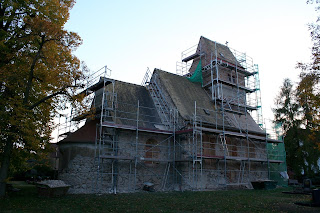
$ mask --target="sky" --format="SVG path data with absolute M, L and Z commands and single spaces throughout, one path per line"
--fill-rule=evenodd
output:
M 299 70 L 295 68 L 297 62 L 309 62 L 311 54 L 311 42 L 308 24 L 316 21 L 317 15 L 314 5 L 306 4 L 306 0 L 270 0 L 266 1 L 258 0 L 164 0 L 119 0 L 115 1 L 107 0 L 78 0 L 71 12 L 69 20 L 64 29 L 78 33 L 84 42 L 74 53 L 79 59 L 85 62 L 92 72 L 106 65 L 112 70 L 111 78 L 131 83 L 140 84 L 147 69 L 159 68 L 172 73 L 176 73 L 176 62 L 181 60 L 181 52 L 198 43 L 200 35 L 209 39 L 224 44 L 228 40 L 228 46 L 241 52 L 245 52 L 249 56 L 253 58 L 254 63 L 259 65 L 263 117 L 268 120 L 273 119 L 272 108 L 274 104 L 274 100 L 279 91 L 284 79 L 289 78 L 294 82 L 298 81 Z

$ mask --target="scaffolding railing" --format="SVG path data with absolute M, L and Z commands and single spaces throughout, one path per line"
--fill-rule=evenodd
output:
M 198 161 L 193 161 L 192 178 L 193 181 L 191 185 L 195 187 L 195 189 L 203 189 L 201 183 L 201 176 L 203 172 L 216 172 L 225 176 L 225 181 L 224 186 L 241 185 L 250 185 L 250 181 L 259 178 L 264 179 L 268 179 L 268 176 L 271 172 L 269 164 L 278 164 L 283 162 L 283 152 L 275 149 L 270 152 L 270 146 L 277 146 L 282 144 L 280 141 L 276 143 L 271 143 L 264 137 L 258 137 L 247 130 L 243 130 L 238 133 L 234 130 L 227 130 L 231 125 L 220 123 L 212 126 L 212 120 L 224 115 L 220 110 L 204 109 L 200 107 L 195 107 L 195 114 L 193 122 L 193 132 L 191 137 L 193 142 L 189 153 Z M 235 137 L 241 138 L 243 139 L 235 143 L 231 143 L 230 137 Z M 201 135 L 201 137 L 196 137 L 195 135 Z M 197 163 L 198 167 L 195 167 L 195 162 Z M 207 139 L 204 138 L 203 134 L 205 134 Z M 254 166 L 254 170 L 249 169 Z M 211 137 L 216 138 L 213 141 Z M 204 128 L 200 127 L 200 123 Z M 236 165 L 238 161 L 238 166 Z
M 173 118 L 169 118 L 168 122 L 174 122 L 166 126 L 158 115 L 158 108 L 149 107 L 141 105 L 138 100 L 137 104 L 122 102 L 117 99 L 111 100 L 115 103 L 107 103 L 112 101 L 107 98 L 101 103 L 106 106 L 116 106 L 113 108 L 105 107 L 106 113 L 100 116 L 102 121 L 97 132 L 98 137 L 96 141 L 97 175 L 97 180 L 93 191 L 100 192 L 105 187 L 109 188 L 110 192 L 117 193 L 117 181 L 118 177 L 131 179 L 128 183 L 128 191 L 135 191 L 136 187 L 143 183 L 138 183 L 139 170 L 146 170 L 143 174 L 148 173 L 148 178 L 153 178 L 162 179 L 161 190 L 167 189 L 172 182 L 172 175 L 171 173 L 173 161 L 172 148 L 172 141 L 174 137 L 174 127 L 175 117 L 174 109 L 169 109 Z M 139 138 L 141 133 L 157 133 L 163 135 L 163 140 L 152 143 L 141 142 Z M 121 130 L 130 130 L 136 132 L 136 139 L 123 139 L 119 140 L 117 132 Z M 167 164 L 160 172 L 154 171 L 148 166 Z M 148 71 L 142 83 L 146 86 L 150 85 L 150 76 Z M 118 165 L 121 161 L 125 161 L 129 163 L 122 163 L 121 170 Z M 123 171 L 123 167 L 127 167 L 127 173 Z M 109 180 L 108 184 L 104 183 L 105 179 Z
M 102 143 L 108 147 L 105 150 L 105 155 L 100 154 L 102 159 L 100 170 L 101 180 L 105 180 L 109 176 L 109 184 L 102 184 L 101 187 L 109 187 L 112 192 L 116 192 L 116 177 L 129 178 L 128 191 L 135 191 L 137 184 L 139 185 L 137 177 L 141 168 L 145 169 L 147 174 L 144 179 L 157 178 L 161 180 L 161 190 L 166 190 L 173 185 L 178 183 L 180 179 L 193 190 L 201 190 L 205 188 L 203 177 L 204 172 L 214 173 L 219 176 L 224 176 L 226 182 L 221 182 L 217 183 L 218 187 L 223 187 L 233 185 L 248 185 L 252 176 L 264 178 L 268 176 L 267 162 L 269 157 L 265 147 L 266 141 L 261 137 L 259 142 L 253 141 L 246 143 L 245 140 L 238 144 L 230 144 L 225 136 L 246 138 L 247 133 L 244 131 L 238 134 L 228 132 L 217 123 L 211 129 L 218 138 L 213 142 L 204 140 L 203 137 L 204 128 L 212 121 L 209 119 L 213 118 L 217 121 L 216 116 L 224 116 L 220 110 L 206 109 L 195 106 L 195 112 L 192 118 L 193 125 L 192 128 L 190 146 L 181 144 L 175 140 L 173 134 L 175 130 L 167 131 L 168 135 L 165 139 L 157 143 L 152 146 L 138 140 L 107 140 Z M 136 130 L 139 138 L 140 132 L 153 130 L 142 125 L 148 123 L 155 125 L 162 125 L 161 121 L 156 122 L 150 121 L 148 113 L 145 118 L 145 116 L 140 109 L 145 108 L 138 103 L 137 105 L 117 102 L 117 117 L 114 123 L 104 123 L 105 127 L 119 129 L 127 129 Z M 189 164 L 189 175 L 186 175 L 173 164 L 182 160 Z M 115 166 L 118 161 L 128 161 L 127 165 L 129 168 L 125 172 L 117 171 Z M 182 146 L 185 150 L 185 155 L 188 155 L 192 158 L 182 158 L 178 156 Z M 152 165 L 161 165 L 162 172 L 157 172 L 148 166 Z M 250 170 L 250 165 L 264 165 L 260 169 Z M 146 107 L 149 110 L 153 110 L 150 114 L 155 115 L 158 110 L 155 108 Z M 118 144 L 118 146 L 109 148 L 107 144 Z M 112 115 L 105 117 L 106 120 L 113 119 Z M 106 162 L 112 167 L 103 167 L 102 165 L 107 165 Z M 236 162 L 234 166 L 230 166 L 230 162 Z M 123 104 L 125 111 L 120 110 Z M 158 156 L 165 153 L 165 156 Z M 104 150 L 102 147 L 98 148 Z
M 82 126 L 83 126 L 85 122 L 83 122 L 89 115 L 89 113 L 80 110 L 80 111 L 75 110 L 74 106 L 68 105 L 65 110 L 60 113 L 58 118 L 57 133 L 58 133 L 57 140 L 59 141 L 77 130 Z M 85 85 L 82 87 L 86 89 L 79 89 L 76 95 L 83 94 L 85 95 L 81 103 L 88 109 L 95 105 L 94 100 L 95 95 L 92 90 L 91 87 L 96 84 L 103 79 L 111 75 L 111 70 L 105 66 L 95 71 L 88 74 L 87 78 L 84 79 L 83 82 L 79 82 L 80 85 Z
M 257 137 L 249 131 L 247 119 L 250 113 L 260 128 L 260 135 L 265 134 L 262 132 L 263 124 L 262 120 L 261 99 L 258 65 L 254 64 L 252 58 L 248 57 L 246 53 L 242 53 L 233 49 L 229 48 L 236 59 L 236 63 L 232 64 L 219 58 L 218 57 L 216 42 L 215 43 L 215 52 L 211 53 L 211 60 L 209 64 L 203 66 L 203 72 L 206 76 L 209 70 L 211 76 L 209 81 L 204 83 L 204 88 L 211 88 L 211 96 L 214 103 L 214 110 L 202 109 L 205 113 L 197 114 L 197 107 L 195 107 L 195 113 L 205 123 L 210 124 L 210 134 L 216 135 L 217 140 L 217 144 L 203 142 L 201 136 L 201 144 L 205 146 L 215 146 L 220 143 L 219 149 L 215 150 L 211 147 L 210 149 L 205 149 L 201 146 L 201 151 L 198 155 L 205 157 L 207 162 L 210 159 L 218 159 L 218 163 L 223 160 L 222 168 L 220 167 L 225 179 L 224 185 L 233 185 L 250 184 L 251 174 L 255 174 L 255 177 L 262 177 L 266 178 L 270 177 L 270 163 L 279 163 L 281 162 L 274 154 L 269 152 L 267 134 L 263 137 Z M 188 60 L 182 60 L 182 69 L 177 69 L 177 74 L 181 75 L 179 71 L 186 69 L 193 60 L 196 48 L 192 47 L 182 53 L 182 58 L 188 58 Z M 227 139 L 234 136 L 242 138 L 240 144 L 230 144 Z M 220 67 L 224 67 L 223 72 L 226 72 L 228 67 L 230 67 L 230 74 L 228 74 L 228 79 L 223 79 L 220 75 Z M 252 164 L 261 165 L 256 162 L 263 162 L 261 169 L 251 170 Z M 239 168 L 237 169 L 228 162 L 239 162 Z M 201 162 L 199 170 L 202 172 L 205 169 Z M 197 169 L 193 168 L 193 177 L 198 177 L 194 173 Z M 193 142 L 199 143 L 194 137 L 193 132 Z M 213 120 L 216 121 L 215 125 L 211 125 Z M 195 118 L 193 123 L 197 123 Z M 193 124 L 194 129 L 196 124 Z M 206 118 L 212 116 L 211 118 Z
M 185 50 L 181 53 L 181 60 L 182 60 L 195 53 L 196 53 L 196 51 L 198 47 L 198 45 L 194 45 L 189 48 Z
M 259 74 L 258 65 L 254 63 L 252 58 L 245 53 L 241 52 L 229 47 L 227 47 L 232 53 L 235 58 L 236 63 L 232 64 L 219 58 L 217 51 L 217 47 L 215 45 L 215 52 L 211 52 L 211 62 L 207 65 L 203 65 L 203 72 L 207 72 L 210 71 L 211 79 L 206 84 L 204 81 L 204 87 L 212 87 L 211 92 L 212 99 L 217 98 L 221 100 L 229 99 L 228 103 L 235 105 L 246 105 L 247 110 L 250 110 L 250 113 L 258 125 L 263 129 L 263 122 L 261 102 L 261 98 Z M 201 47 L 194 45 L 181 53 L 181 58 L 182 62 L 177 63 L 176 74 L 186 76 L 186 72 L 190 69 L 193 59 L 185 61 L 183 59 L 192 57 L 192 55 L 196 54 L 197 49 L 201 49 Z M 232 66 L 235 66 L 231 70 L 229 77 L 231 79 L 222 79 L 219 73 L 218 69 L 219 66 L 224 67 Z M 240 78 L 240 74 L 237 74 L 242 70 L 247 71 L 243 78 Z M 229 90 L 229 97 L 223 94 L 223 90 Z M 215 42 L 213 43 L 216 45 L 219 43 Z
M 191 57 L 191 58 L 197 54 L 200 56 L 201 52 L 201 47 L 199 47 L 196 45 L 193 46 L 187 49 L 181 53 L 181 62 L 176 62 L 176 74 L 183 76 L 189 76 L 192 74 L 188 72 L 192 64 L 193 59 L 189 60 L 185 60 L 189 57 Z M 197 50 L 198 48 L 200 52 L 197 52 Z
M 243 52 L 241 52 L 229 47 L 229 48 L 239 63 L 239 65 L 244 68 L 247 72 L 252 73 L 256 72 L 255 71 L 253 60 L 252 58 L 245 53 Z
M 71 119 L 70 115 L 66 114 L 59 114 L 58 120 L 57 131 L 57 142 L 65 138 L 70 134 L 68 133 L 75 131 L 72 129 L 73 125 L 71 125 Z
M 189 73 L 189 70 L 192 64 L 192 62 L 191 61 L 185 62 L 181 62 L 177 61 L 176 64 L 176 74 L 181 76 L 185 76 L 188 77 L 192 75 L 192 73 Z

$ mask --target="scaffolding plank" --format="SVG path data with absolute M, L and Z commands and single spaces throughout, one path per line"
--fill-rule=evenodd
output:
M 219 79 L 215 79 L 212 81 L 217 82 L 213 84 L 218 84 L 216 83 L 220 82 L 226 85 L 239 88 L 239 89 L 249 93 L 251 93 L 255 91 L 256 90 L 252 89 L 242 86 L 240 86 L 235 83 L 230 82 L 223 80 Z M 209 82 L 202 87 L 205 88 L 206 88 L 212 85 L 212 84 L 213 83 Z
M 248 110 L 257 110 L 258 107 L 247 105 L 234 103 L 232 102 L 228 103 L 233 106 L 244 108 Z M 220 99 L 222 98 L 215 98 L 215 100 L 225 103 L 227 101 Z
M 224 134 L 226 135 L 240 137 L 246 138 L 246 135 L 242 133 L 227 131 L 226 130 Z
M 198 155 L 196 156 L 204 159 L 216 159 L 220 160 L 224 159 L 224 156 L 220 156 L 206 155 Z
M 245 134 L 237 132 L 225 131 L 217 129 L 210 128 L 204 127 L 197 127 L 197 129 L 208 132 L 210 132 L 218 134 L 222 134 L 224 133 L 226 135 L 241 137 L 245 138 L 246 136 Z
M 90 94 L 90 93 L 98 90 L 105 86 L 106 86 L 112 83 L 114 80 L 106 78 L 102 78 L 95 84 L 94 84 L 91 86 L 87 88 L 78 94 L 78 95 L 83 94 L 87 95 Z
M 284 161 L 278 160 L 269 160 L 270 163 L 284 163 Z
M 133 160 L 137 159 L 135 157 L 123 156 L 106 155 L 101 155 L 100 158 L 107 159 L 125 160 Z M 149 158 L 139 157 L 138 160 L 140 161 L 144 161 L 161 162 L 172 162 L 172 160 L 161 159 L 155 158 Z
M 278 163 L 282 163 L 285 161 L 277 160 L 269 160 L 266 158 L 252 158 L 237 156 L 220 156 L 202 155 L 197 155 L 198 158 L 207 159 L 213 159 L 222 160 L 224 159 L 229 160 L 242 161 L 246 161 L 263 162 Z M 192 161 L 191 157 L 190 159 L 176 160 L 177 161 Z
M 215 65 L 216 63 L 214 62 L 218 61 L 219 65 L 222 64 L 229 68 L 236 70 L 236 71 L 241 73 L 247 76 L 255 75 L 257 73 L 255 72 L 250 72 L 248 71 L 240 65 L 239 66 L 229 62 L 221 59 L 219 58 L 216 59 L 218 60 L 213 60 L 211 63 Z
M 124 156 L 120 156 L 106 155 L 101 155 L 100 158 L 106 159 L 110 159 L 125 160 L 134 160 L 134 158 L 132 157 Z
M 250 161 L 261 162 L 268 162 L 268 159 L 266 158 L 249 158 Z
M 173 162 L 173 160 L 160 159 L 156 158 L 148 158 L 140 157 L 139 160 L 141 161 L 145 161 L 160 162 Z
M 175 132 L 175 134 L 186 134 L 194 131 L 192 130 L 194 129 L 188 129 L 184 130 L 180 130 Z
M 229 160 L 242 161 L 246 161 L 263 162 L 267 162 L 269 161 L 271 163 L 283 163 L 283 161 L 277 160 L 269 160 L 266 158 L 252 158 L 237 156 L 219 156 L 201 155 L 197 155 L 197 157 L 204 159 L 213 159 L 222 160 L 224 159 Z M 192 159 L 185 159 L 185 161 L 192 161 Z M 180 160 L 175 160 L 178 161 L 182 161 Z
M 244 113 L 240 111 L 233 110 L 229 109 L 224 109 L 224 111 L 235 114 L 240 115 L 244 115 Z
M 226 135 L 240 137 L 246 138 L 247 136 L 246 134 L 237 132 L 225 131 L 217 129 L 210 128 L 204 127 L 197 127 L 198 130 L 207 131 L 205 132 L 210 132 L 218 134 L 220 134 L 224 133 Z M 248 138 L 253 139 L 255 139 L 261 141 L 265 141 L 269 143 L 283 143 L 283 141 L 271 139 L 265 137 L 249 134 L 248 133 Z
M 226 160 L 230 160 L 243 161 L 247 161 L 262 162 L 268 162 L 268 159 L 266 158 L 250 158 L 246 157 L 234 156 L 226 156 Z
M 146 132 L 149 132 L 162 134 L 166 134 L 170 135 L 174 133 L 172 131 L 156 129 L 146 128 L 133 126 L 120 124 L 117 124 L 113 122 L 108 122 L 106 121 L 101 124 L 105 127 L 108 127 L 120 129 L 132 130 L 136 131 L 135 130 Z
M 228 160 L 243 161 L 248 161 L 249 159 L 249 158 L 234 156 L 225 156 L 225 159 Z
M 182 62 L 187 62 L 196 58 L 200 56 L 200 53 L 198 52 L 195 53 L 183 59 L 182 58 Z

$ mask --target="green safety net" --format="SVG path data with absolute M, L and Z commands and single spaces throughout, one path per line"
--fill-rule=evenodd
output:
M 187 78 L 189 81 L 193 82 L 197 82 L 201 83 L 202 86 L 203 84 L 202 69 L 201 62 L 201 58 L 192 76 Z
M 268 143 L 267 146 L 268 152 L 268 156 L 269 160 L 277 160 L 283 162 L 281 163 L 269 163 L 269 179 L 272 180 L 277 181 L 277 185 L 285 187 L 286 186 L 288 186 L 288 181 L 286 159 L 286 155 L 284 143 Z

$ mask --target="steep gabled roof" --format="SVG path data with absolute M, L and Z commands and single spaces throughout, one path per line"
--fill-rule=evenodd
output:
M 228 46 L 224 45 L 201 36 L 197 47 L 196 53 L 199 53 L 200 57 L 195 58 L 189 71 L 190 73 L 194 72 L 195 69 L 199 62 L 201 57 L 202 64 L 202 68 L 203 67 L 210 64 L 211 60 L 214 60 L 217 56 L 218 60 L 222 60 L 226 62 L 230 63 L 234 65 L 240 66 L 240 64 Z
M 139 123 L 138 121 L 139 128 L 143 128 L 152 130 L 153 129 L 157 130 L 158 127 L 161 126 L 161 121 L 155 108 L 154 104 L 150 95 L 146 88 L 142 86 L 115 80 L 114 89 L 116 96 L 117 101 L 115 106 L 116 110 L 114 111 L 110 110 L 109 118 L 109 122 L 111 122 L 120 126 L 129 126 L 136 127 L 137 123 L 138 101 L 139 103 Z M 88 120 L 85 125 L 76 131 L 72 133 L 66 138 L 58 143 L 71 142 L 94 142 L 96 135 L 96 125 L 100 122 L 100 118 L 102 98 L 103 87 L 95 92 L 95 96 L 93 105 L 98 109 L 96 113 L 96 120 Z M 106 92 L 112 92 L 113 88 L 113 84 L 108 84 L 106 87 Z
M 222 114 L 219 110 L 214 108 L 214 104 L 210 97 L 207 93 L 202 87 L 200 83 L 193 83 L 189 81 L 185 76 L 181 76 L 157 69 L 155 69 L 154 74 L 158 75 L 161 82 L 163 86 L 164 91 L 171 100 L 171 101 L 178 110 L 181 117 L 185 120 L 190 120 L 195 112 L 195 101 L 197 108 L 197 116 L 201 117 L 203 123 L 214 125 L 216 124 L 220 126 L 224 124 L 225 126 L 233 129 L 237 129 L 241 128 L 244 131 L 247 127 L 249 131 L 264 134 L 264 133 L 261 129 L 256 123 L 250 115 L 236 115 L 231 113 L 225 112 L 225 118 L 223 122 Z
M 161 121 L 157 113 L 155 106 L 151 97 L 149 93 L 145 87 L 138 85 L 124 82 L 120 81 L 115 81 L 114 90 L 116 94 L 117 103 L 116 108 L 116 115 L 111 117 L 115 118 L 114 122 L 123 125 L 136 126 L 137 112 L 139 113 L 139 122 L 139 127 L 148 128 L 156 128 L 155 125 L 157 124 L 161 124 Z M 107 86 L 107 91 L 112 93 L 112 86 L 111 84 Z M 101 99 L 102 89 L 97 92 L 97 97 Z M 138 111 L 138 103 L 139 105 L 139 112 Z
M 201 36 L 200 39 L 198 46 L 198 48 L 201 48 L 201 51 L 206 53 L 208 58 L 210 56 L 211 59 L 211 52 L 212 54 L 213 59 L 216 57 L 227 62 L 235 64 L 239 63 L 236 59 L 234 55 L 231 51 L 228 46 L 224 45 Z
M 200 83 L 193 83 L 189 81 L 186 77 L 181 76 L 157 69 L 155 69 L 153 73 L 158 75 L 161 82 L 166 93 L 168 94 L 174 105 L 178 110 L 182 118 L 186 120 L 190 120 L 195 112 L 195 101 L 198 108 L 199 107 L 204 108 L 210 110 L 214 110 L 213 105 L 210 98 L 206 92 L 202 87 Z M 208 123 L 215 123 L 215 120 L 209 119 L 211 120 L 207 120 Z M 205 115 L 203 110 L 198 116 Z M 218 120 L 222 120 L 222 117 L 219 117 Z
M 163 91 L 173 104 L 175 108 L 177 108 L 182 119 L 187 121 L 191 119 L 195 111 L 195 102 L 198 109 L 197 112 L 197 116 L 201 117 L 203 123 L 222 126 L 223 122 L 226 127 L 237 129 L 239 128 L 244 129 L 248 128 L 249 131 L 264 134 L 263 132 L 249 114 L 246 119 L 245 115 L 240 116 L 225 112 L 226 116 L 224 122 L 221 113 L 215 113 L 214 104 L 211 99 L 211 98 L 199 83 L 192 83 L 185 77 L 181 76 L 157 69 L 155 69 L 154 74 L 158 75 Z M 158 113 L 155 108 L 152 98 L 146 88 L 142 86 L 119 81 L 115 81 L 114 91 L 117 95 L 116 117 L 111 111 L 111 116 L 117 118 L 110 121 L 120 125 L 131 126 L 136 126 L 137 112 L 137 106 L 139 101 L 139 128 L 158 129 L 161 122 Z M 88 121 L 84 126 L 58 143 L 73 142 L 94 142 L 96 134 L 96 126 L 99 121 L 98 119 Z M 95 106 L 101 106 L 102 93 L 102 89 L 96 90 Z M 107 86 L 107 91 L 112 92 L 112 83 Z

